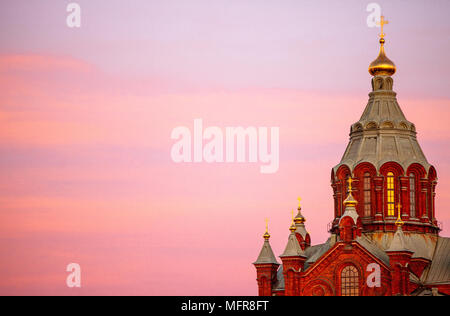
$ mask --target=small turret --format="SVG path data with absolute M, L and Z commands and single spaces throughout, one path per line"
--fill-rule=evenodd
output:
M 356 209 L 358 202 L 354 198 L 352 194 L 353 189 L 352 184 L 353 181 L 351 177 L 349 177 L 348 182 L 348 190 L 349 192 L 347 197 L 343 203 L 345 208 L 344 214 L 342 216 L 339 221 L 340 239 L 345 242 L 349 242 L 356 239 L 357 236 L 361 236 L 361 232 L 362 228 L 360 219 Z
M 410 293 L 409 288 L 409 266 L 413 252 L 409 250 L 402 228 L 404 224 L 403 220 L 401 218 L 401 205 L 397 205 L 398 211 L 398 217 L 396 223 L 397 229 L 390 245 L 386 252 L 389 257 L 390 267 L 391 267 L 392 289 L 392 295 L 407 295 Z
M 277 272 L 279 265 L 270 244 L 270 235 L 268 229 L 268 221 L 266 218 L 266 230 L 263 236 L 264 240 L 263 246 L 257 259 L 253 264 L 256 267 L 257 273 L 258 290 L 259 296 L 272 296 L 272 288 L 273 284 L 277 281 Z
M 295 216 L 293 220 L 295 224 L 296 229 L 295 231 L 297 239 L 302 250 L 306 250 L 311 244 L 311 239 L 309 234 L 305 226 L 306 218 L 302 215 L 301 210 L 302 210 L 301 205 L 301 199 L 299 196 L 298 201 L 298 209 L 297 207 L 298 212 L 296 216 Z
M 291 233 L 289 236 L 287 244 L 283 253 L 280 257 L 283 263 L 283 272 L 285 283 L 285 296 L 291 296 L 298 292 L 299 287 L 300 273 L 304 268 L 304 264 L 306 260 L 306 256 L 304 252 L 300 246 L 296 236 L 296 233 L 294 229 L 295 225 L 291 225 L 290 229 Z

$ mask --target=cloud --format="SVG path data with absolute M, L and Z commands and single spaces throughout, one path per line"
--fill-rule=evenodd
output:
M 0 95 L 0 248 L 14 249 L 15 254 L 3 264 L 0 292 L 36 293 L 41 285 L 47 293 L 59 293 L 65 273 L 54 272 L 76 256 L 86 261 L 85 266 L 95 275 L 87 293 L 118 293 L 132 287 L 139 293 L 180 294 L 229 293 L 241 286 L 243 295 L 253 290 L 254 271 L 248 265 L 257 254 L 265 217 L 270 217 L 274 249 L 283 250 L 291 211 L 296 205 L 296 196 L 301 195 L 304 201 L 304 211 L 314 244 L 327 238 L 326 226 L 333 213 L 332 191 L 329 185 L 330 169 L 339 162 L 347 144 L 350 125 L 358 120 L 367 101 L 367 95 L 321 94 L 316 92 L 282 89 L 168 89 L 156 78 L 130 80 L 105 73 L 87 63 L 67 57 L 20 55 L 0 57 L 0 84 L 6 84 Z M 202 118 L 205 126 L 269 126 L 280 126 L 280 168 L 278 173 L 268 176 L 259 174 L 259 165 L 245 164 L 175 164 L 170 160 L 171 130 L 180 125 L 192 129 L 194 118 Z M 401 99 L 400 103 L 408 118 L 416 124 L 425 153 L 438 170 L 438 213 L 449 201 L 450 171 L 448 163 L 449 129 L 446 123 L 450 107 L 448 99 Z M 197 268 L 199 260 L 206 266 L 216 267 L 221 261 L 238 267 L 243 279 L 231 282 L 219 274 L 211 283 L 210 270 L 198 271 L 194 287 L 185 288 L 194 278 L 189 271 Z M 173 259 L 180 252 L 186 257 L 182 271 Z M 35 271 L 28 265 L 15 267 L 16 262 L 37 262 Z M 446 224 L 449 217 L 443 213 L 442 219 Z

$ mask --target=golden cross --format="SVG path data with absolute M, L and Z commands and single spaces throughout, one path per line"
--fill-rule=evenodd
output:
M 389 24 L 389 21 L 385 20 L 384 16 L 381 16 L 380 19 L 380 21 L 376 23 L 381 28 L 381 32 L 380 37 L 383 38 L 384 38 L 385 34 L 383 33 L 384 25 Z
M 266 227 L 266 232 L 268 232 L 268 223 L 269 219 L 267 218 L 265 219 Z
M 294 220 L 294 210 L 291 211 L 292 216 L 292 220 Z
M 298 207 L 300 210 L 301 206 L 301 199 L 302 198 L 298 197 Z
M 402 225 L 405 223 L 402 220 L 401 216 L 401 212 L 402 206 L 399 202 L 397 206 L 398 210 L 398 217 L 396 223 L 396 225 Z
M 349 187 L 348 188 L 349 192 L 352 192 L 352 183 L 355 181 L 350 177 L 349 176 L 348 181 Z

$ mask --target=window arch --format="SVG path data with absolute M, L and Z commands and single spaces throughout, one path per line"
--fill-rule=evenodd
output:
M 341 295 L 344 296 L 359 296 L 359 278 L 358 271 L 355 266 L 351 265 L 348 265 L 342 270 L 341 275 Z
M 390 172 L 387 175 L 387 215 L 390 216 L 395 216 L 395 188 L 394 173 Z
M 346 165 L 344 164 L 339 167 L 336 173 L 337 183 L 336 181 L 337 187 L 337 191 L 338 195 L 337 200 L 337 206 L 336 213 L 337 217 L 338 217 L 342 216 L 344 207 L 342 202 L 346 199 L 347 195 L 347 180 L 350 173 L 350 168 Z
M 415 173 L 410 173 L 409 177 L 410 187 L 410 217 L 415 218 L 416 216 L 416 178 L 414 174 Z
M 364 216 L 367 217 L 371 216 L 371 175 L 369 172 L 365 172 L 367 173 L 364 173 L 364 182 L 363 186 L 364 196 Z

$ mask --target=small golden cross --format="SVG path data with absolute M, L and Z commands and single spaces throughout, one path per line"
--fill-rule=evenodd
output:
M 302 198 L 298 197 L 298 207 L 300 210 L 301 206 L 301 199 Z
M 389 24 L 389 21 L 385 20 L 384 16 L 381 16 L 380 21 L 376 23 L 381 28 L 381 32 L 380 37 L 383 38 L 384 38 L 385 34 L 383 33 L 384 27 L 384 25 Z
M 401 212 L 402 206 L 399 202 L 397 206 L 398 212 L 398 217 L 396 223 L 396 225 L 402 225 L 405 223 L 402 220 L 401 216 Z
M 350 177 L 349 176 L 348 181 L 349 187 L 348 188 L 349 192 L 352 192 L 352 183 L 355 181 Z
M 267 218 L 265 219 L 266 227 L 266 232 L 268 232 L 268 223 L 269 219 Z

